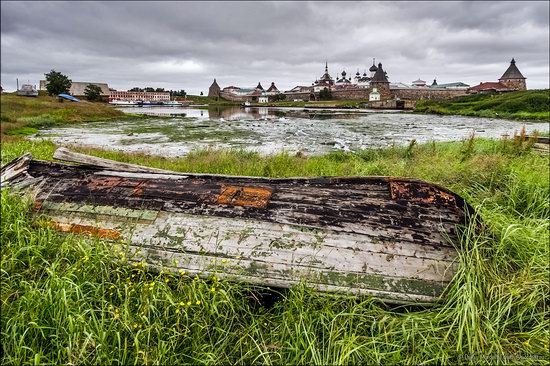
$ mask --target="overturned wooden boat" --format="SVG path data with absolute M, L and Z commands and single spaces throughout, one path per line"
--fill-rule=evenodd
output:
M 350 294 L 366 294 L 392 301 L 430 303 L 438 300 L 457 269 L 456 257 L 457 227 L 466 224 L 471 209 L 462 198 L 442 187 L 415 179 L 384 177 L 361 177 L 269 178 L 177 173 L 106 160 L 75 153 L 62 148 L 53 155 L 56 159 L 80 163 L 79 165 L 35 160 L 28 154 L 2 167 L 2 185 L 23 189 L 33 188 L 35 209 L 48 217 L 59 231 L 93 234 L 104 238 L 126 242 L 129 260 L 136 262 L 144 261 L 154 268 L 175 271 L 184 270 L 191 275 L 211 276 L 277 287 L 290 287 L 300 282 L 322 291 Z

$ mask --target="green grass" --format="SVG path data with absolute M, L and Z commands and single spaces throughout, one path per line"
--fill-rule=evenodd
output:
M 453 114 L 482 117 L 514 119 L 546 121 L 550 121 L 550 92 L 547 88 L 546 90 L 534 90 L 522 91 L 498 94 L 478 94 L 442 101 L 420 100 L 416 105 L 415 112 L 440 114 L 444 115 Z
M 22 135 L 29 134 L 31 128 L 35 129 L 68 123 L 74 123 L 96 121 L 117 118 L 135 118 L 135 116 L 129 116 L 107 104 L 103 103 L 95 103 L 84 101 L 77 103 L 66 101 L 62 103 L 58 102 L 57 98 L 48 96 L 40 96 L 35 98 L 18 96 L 11 94 L 3 94 L 0 98 L 0 131 L 2 135 Z
M 28 200 L 2 191 L 1 254 L 1 329 L 3 353 L 2 364 L 38 363 L 55 364 L 318 364 L 438 364 L 445 363 L 496 364 L 548 364 L 550 327 L 549 240 L 549 157 L 532 153 L 530 143 L 511 139 L 498 141 L 472 139 L 461 142 L 429 144 L 382 150 L 367 150 L 356 153 L 334 153 L 319 157 L 296 156 L 284 153 L 266 157 L 243 151 L 201 150 L 179 160 L 80 148 L 76 150 L 107 158 L 180 171 L 269 176 L 364 175 L 411 176 L 442 184 L 464 197 L 476 208 L 484 223 L 480 228 L 468 227 L 457 244 L 460 249 L 459 270 L 442 303 L 430 308 L 400 307 L 385 305 L 366 297 L 354 298 L 326 296 L 299 286 L 283 293 L 272 307 L 260 306 L 255 299 L 258 290 L 247 285 L 211 279 L 195 279 L 182 274 L 153 273 L 139 266 L 127 266 L 125 257 L 104 242 L 82 236 L 60 235 L 39 219 L 33 218 Z M 2 143 L 2 163 L 7 162 L 28 150 L 40 159 L 51 159 L 55 146 L 49 142 L 31 142 L 19 139 Z

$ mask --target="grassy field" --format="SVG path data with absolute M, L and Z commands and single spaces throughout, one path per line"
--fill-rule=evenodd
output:
M 479 94 L 448 100 L 441 101 L 421 100 L 416 105 L 415 112 L 426 113 L 432 113 L 446 115 L 459 115 L 483 117 L 496 118 L 519 119 L 525 119 L 545 121 L 550 121 L 550 90 L 531 90 L 497 94 Z
M 110 105 L 103 103 L 93 103 L 84 100 L 78 103 L 68 101 L 58 102 L 57 98 L 48 96 L 30 97 L 23 97 L 12 94 L 4 94 L 0 96 L 0 133 L 3 135 L 10 135 L 15 136 L 34 134 L 38 128 L 68 123 L 72 123 L 103 120 L 115 118 L 127 118 L 128 115 L 115 109 Z
M 443 363 L 496 364 L 548 364 L 550 327 L 549 204 L 549 158 L 532 152 L 529 143 L 511 139 L 498 141 L 471 139 L 462 142 L 429 144 L 381 150 L 367 150 L 356 153 L 333 153 L 318 157 L 297 156 L 284 153 L 266 157 L 243 151 L 202 150 L 180 159 L 166 159 L 141 155 L 80 148 L 75 149 L 92 155 L 179 171 L 268 176 L 273 177 L 333 175 L 386 175 L 415 177 L 442 184 L 464 197 L 476 208 L 484 223 L 480 230 L 469 229 L 456 246 L 460 249 L 459 270 L 443 301 L 432 308 L 385 305 L 367 297 L 349 298 L 322 295 L 301 286 L 274 295 L 278 301 L 260 296 L 263 290 L 246 285 L 221 281 L 214 277 L 207 280 L 188 277 L 184 274 L 151 273 L 141 266 L 125 266 L 125 255 L 111 250 L 109 243 L 81 236 L 59 235 L 42 220 L 32 217 L 29 200 L 2 191 L 1 270 L 0 284 L 1 310 L 2 364 L 260 364 L 439 364 Z M 36 158 L 51 159 L 55 147 L 52 143 L 14 139 L 2 143 L 2 164 L 30 150 Z

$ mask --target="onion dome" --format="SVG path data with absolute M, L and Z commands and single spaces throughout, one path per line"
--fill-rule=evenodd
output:
M 376 72 L 378 68 L 376 67 L 374 63 L 374 58 L 373 60 L 373 64 L 369 69 L 369 71 L 374 72 Z

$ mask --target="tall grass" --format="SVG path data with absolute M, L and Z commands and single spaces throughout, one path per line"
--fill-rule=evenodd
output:
M 472 139 L 459 143 L 429 144 L 382 150 L 368 150 L 357 153 L 335 153 L 320 157 L 307 157 L 282 154 L 266 157 L 240 151 L 200 151 L 181 159 L 171 160 L 96 150 L 79 149 L 100 156 L 183 171 L 272 176 L 381 174 L 418 177 L 449 186 L 475 206 L 483 224 L 466 227 L 455 244 L 459 250 L 459 270 L 446 294 L 446 300 L 431 308 L 386 305 L 367 297 L 343 297 L 322 295 L 302 286 L 265 295 L 266 289 L 211 278 L 207 280 L 189 277 L 185 274 L 155 273 L 140 265 L 128 266 L 125 257 L 106 243 L 89 237 L 58 234 L 42 221 L 32 216 L 29 202 L 15 194 L 2 191 L 1 254 L 1 329 L 3 352 L 2 364 L 38 363 L 57 364 L 316 364 L 321 365 L 462 363 L 477 364 L 548 364 L 549 350 L 549 206 L 548 158 L 516 146 L 513 142 Z M 42 158 L 51 157 L 50 145 L 37 144 L 24 146 Z M 2 162 L 20 153 L 14 143 L 2 146 Z M 266 305 L 272 296 L 276 301 Z
M 62 103 L 58 102 L 57 98 L 48 96 L 30 97 L 25 97 L 14 95 L 1 95 L 0 100 L 0 134 L 16 135 L 29 134 L 34 133 L 36 128 L 71 123 L 90 121 L 113 118 L 128 118 L 124 113 L 104 103 L 95 103 L 84 101 L 77 103 L 66 101 Z
M 513 92 L 498 94 L 478 94 L 460 97 L 454 99 L 438 101 L 428 100 L 422 100 L 418 102 L 415 108 L 415 112 L 442 114 L 446 115 L 453 114 L 493 118 L 526 119 L 544 121 L 548 121 L 550 117 L 550 90 L 530 90 Z

